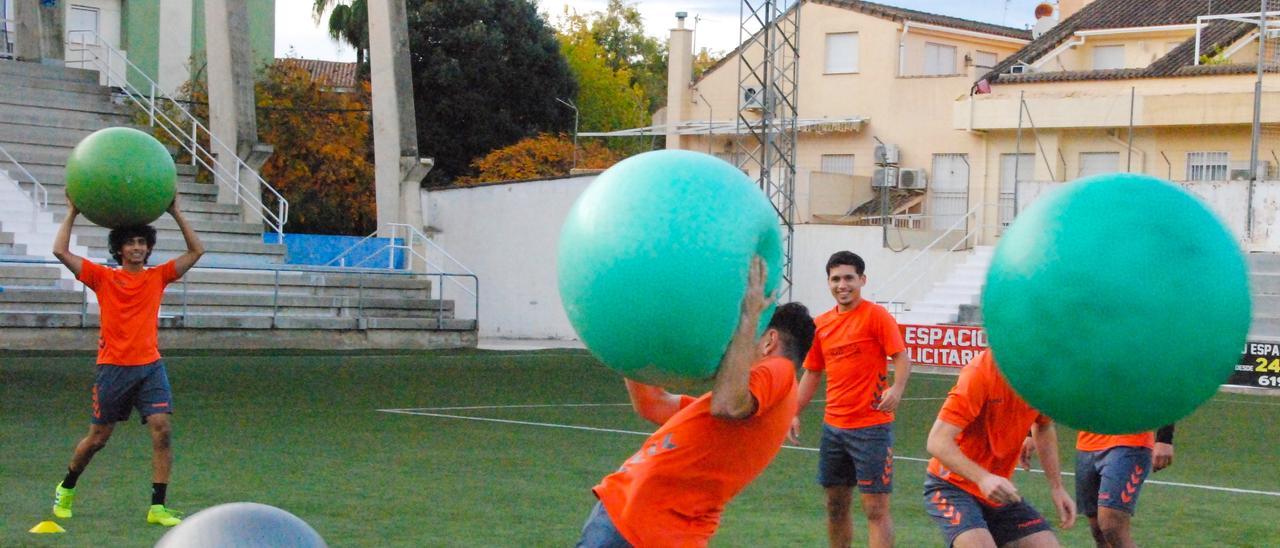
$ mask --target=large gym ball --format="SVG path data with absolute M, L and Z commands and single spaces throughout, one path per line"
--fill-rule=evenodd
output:
M 636 381 L 676 387 L 712 377 L 738 323 L 740 304 L 745 293 L 750 260 L 757 254 L 767 262 L 766 294 L 775 290 L 781 281 L 782 241 L 777 214 L 761 190 L 740 169 L 709 155 L 689 151 L 667 150 L 644 153 L 624 160 L 598 176 L 574 204 L 563 227 L 558 250 L 559 290 L 568 318 L 585 345 L 607 366 Z M 761 315 L 760 331 L 772 316 L 772 306 Z
M 307 548 L 325 547 L 326 543 L 317 532 L 301 519 L 286 511 L 269 505 L 247 502 L 223 504 L 208 508 L 186 518 L 162 537 L 156 545 L 157 548 L 203 548 L 236 547 L 252 548 L 256 547 Z
M 1083 179 L 1047 194 L 1021 213 L 1001 238 L 989 270 L 982 306 L 990 342 L 1000 370 L 1029 404 L 1054 419 L 1078 429 L 1107 434 L 1131 433 L 1154 429 L 1185 417 L 1214 394 L 1238 362 L 1252 317 L 1245 260 L 1235 238 L 1201 201 L 1175 185 L 1145 175 L 1107 174 Z
M 72 151 L 66 162 L 66 190 L 70 198 L 85 217 L 96 224 L 111 228 L 148 224 L 160 217 L 172 202 L 176 193 L 176 167 L 167 149 L 153 137 L 136 129 L 124 127 L 113 127 L 97 131 L 84 138 Z

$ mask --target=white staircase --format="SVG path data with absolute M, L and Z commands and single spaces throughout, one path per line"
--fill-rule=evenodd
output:
M 50 211 L 39 207 L 28 193 L 23 191 L 17 181 L 12 178 L 7 170 L 0 169 L 0 232 L 9 234 L 8 242 L 12 247 L 5 251 L 0 251 L 0 255 L 11 257 L 30 257 L 34 259 L 46 259 L 52 256 L 52 244 L 59 226 Z M 69 288 L 73 287 L 74 277 L 67 269 L 59 269 L 61 281 L 55 284 L 60 287 Z M 72 252 L 81 256 L 91 257 L 89 249 L 76 243 L 76 237 L 73 233 L 70 248 Z
M 961 305 L 978 305 L 994 251 L 993 246 L 976 246 L 969 253 L 965 260 L 940 282 L 935 283 L 925 295 L 916 301 L 908 304 L 905 311 L 899 313 L 896 318 L 899 324 L 941 324 L 957 322 Z

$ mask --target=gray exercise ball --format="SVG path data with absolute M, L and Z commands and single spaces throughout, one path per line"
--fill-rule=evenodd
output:
M 269 505 L 247 502 L 238 502 L 219 505 L 202 510 L 185 519 L 162 537 L 156 545 L 157 548 L 284 547 L 317 548 L 327 546 L 319 534 L 305 522 L 287 511 Z

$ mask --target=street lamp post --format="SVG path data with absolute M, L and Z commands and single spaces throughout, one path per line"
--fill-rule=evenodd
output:
M 574 148 L 573 153 L 573 169 L 576 169 L 578 156 L 578 143 L 579 121 L 579 109 L 571 103 L 556 97 L 556 101 L 557 101 L 573 110 L 575 114 L 575 120 L 573 140 L 573 144 Z

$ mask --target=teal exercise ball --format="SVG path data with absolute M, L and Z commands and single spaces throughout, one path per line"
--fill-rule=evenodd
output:
M 605 365 L 636 381 L 673 387 L 687 386 L 714 376 L 737 324 L 752 256 L 760 255 L 767 264 L 766 292 L 772 292 L 780 285 L 783 256 L 781 231 L 775 210 L 760 188 L 738 168 L 712 156 L 691 151 L 667 150 L 644 153 L 621 161 L 598 176 L 575 202 L 561 230 L 558 252 L 559 290 L 568 319 L 585 345 Z M 763 313 L 756 333 L 762 332 L 772 314 L 773 306 Z
M 1082 179 L 1043 196 L 1024 211 L 1001 237 L 988 273 L 982 304 L 990 343 L 999 368 L 1016 391 L 1031 405 L 1052 418 L 1077 429 L 1106 434 L 1136 433 L 1160 427 L 1185 417 L 1214 395 L 1239 360 L 1251 321 L 1251 304 L 1246 264 L 1236 238 L 1201 201 L 1176 185 L 1141 174 L 1106 174 Z
M 176 167 L 167 149 L 154 137 L 136 129 L 124 127 L 113 127 L 96 131 L 80 141 L 72 151 L 66 162 L 66 191 L 71 200 L 85 217 L 96 224 L 110 228 L 148 224 L 160 217 L 172 202 L 176 194 Z

